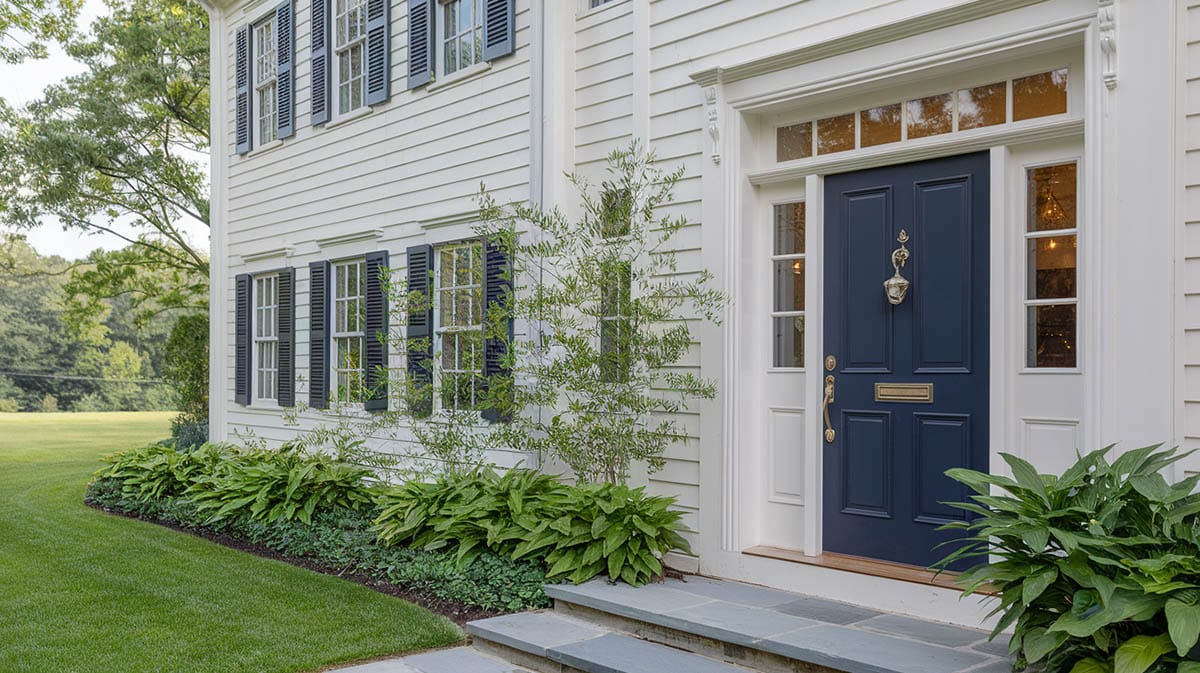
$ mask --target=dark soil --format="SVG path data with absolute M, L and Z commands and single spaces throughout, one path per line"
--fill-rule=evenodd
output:
M 327 566 L 306 558 L 286 555 L 264 546 L 253 544 L 203 528 L 186 527 L 152 518 L 130 514 L 124 511 L 88 503 L 91 507 L 112 514 L 146 521 L 205 539 L 224 546 L 253 554 L 261 557 L 280 561 L 316 572 L 352 581 L 379 592 L 411 602 L 450 619 L 460 626 L 469 621 L 495 616 L 502 612 L 488 610 L 441 598 L 426 592 L 413 590 L 384 580 Z

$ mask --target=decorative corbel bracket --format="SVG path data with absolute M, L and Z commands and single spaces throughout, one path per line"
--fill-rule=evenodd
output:
M 720 164 L 721 159 L 720 148 L 720 116 L 717 99 L 717 92 L 716 87 L 710 86 L 705 89 L 705 95 L 707 119 L 707 130 L 712 142 L 711 157 L 714 164 Z
M 1105 85 L 1109 90 L 1113 90 L 1117 83 L 1117 47 L 1116 43 L 1117 35 L 1117 9 L 1115 0 L 1098 0 L 1098 15 L 1099 43 L 1102 56 L 1102 78 Z

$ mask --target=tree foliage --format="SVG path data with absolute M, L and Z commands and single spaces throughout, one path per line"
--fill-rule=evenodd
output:
M 64 41 L 71 35 L 81 6 L 81 0 L 2 0 L 0 4 L 0 61 L 17 64 L 28 58 L 41 58 L 47 55 L 46 41 Z
M 655 156 L 635 143 L 628 148 L 608 156 L 609 179 L 596 188 L 580 175 L 569 176 L 582 200 L 582 214 L 574 221 L 561 212 L 522 204 L 501 207 L 485 194 L 481 211 L 485 237 L 498 241 L 512 260 L 514 291 L 504 307 L 491 306 L 488 337 L 508 341 L 506 366 L 513 374 L 509 380 L 489 381 L 486 405 L 497 406 L 512 422 L 502 425 L 497 433 L 502 443 L 536 449 L 540 454 L 561 460 L 583 481 L 624 482 L 634 461 L 643 461 L 651 472 L 661 468 L 666 447 L 688 436 L 679 416 L 694 401 L 714 398 L 717 384 L 700 376 L 685 362 L 696 345 L 691 323 L 718 323 L 728 298 L 710 285 L 710 272 L 682 273 L 677 260 L 678 236 L 693 223 L 669 213 L 673 188 L 683 176 L 683 168 L 668 173 L 655 165 Z M 535 338 L 509 337 L 504 316 L 537 328 Z
M 158 377 L 163 365 L 163 350 L 169 325 L 164 317 L 136 326 L 128 303 L 115 299 L 98 321 L 83 332 L 69 327 L 65 321 L 64 287 L 70 263 L 58 257 L 42 257 L 18 236 L 0 236 L 0 400 L 7 400 L 0 409 L 38 410 L 52 406 L 57 409 L 87 411 L 164 408 L 169 404 L 164 386 L 145 383 Z
M 91 36 L 73 39 L 66 44 L 67 53 L 86 67 L 83 73 L 46 88 L 43 98 L 20 110 L 0 105 L 0 154 L 6 158 L 0 168 L 0 217 L 8 226 L 28 229 L 54 222 L 88 233 L 108 233 L 124 239 L 129 245 L 119 252 L 96 252 L 88 261 L 90 269 L 73 277 L 71 288 L 81 314 L 100 312 L 99 299 L 128 295 L 145 317 L 161 307 L 204 308 L 207 302 L 208 257 L 186 234 L 185 223 L 209 224 L 209 209 L 206 161 L 209 144 L 208 16 L 197 4 L 178 0 L 129 0 L 111 5 L 111 13 L 93 23 Z

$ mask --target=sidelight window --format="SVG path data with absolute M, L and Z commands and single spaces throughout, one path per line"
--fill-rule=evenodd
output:
M 773 340 L 773 366 L 780 368 L 802 368 L 804 363 L 805 295 L 805 202 L 796 202 L 774 206 L 773 245 L 771 263 L 773 278 L 773 303 L 771 315 Z
M 1078 179 L 1076 162 L 1029 168 L 1027 172 L 1027 224 L 1024 236 L 1026 246 L 1026 288 L 1025 301 L 1027 341 L 1027 366 L 1033 368 L 1075 368 L 1078 363 L 1078 275 L 1077 252 L 1078 233 L 1077 210 Z

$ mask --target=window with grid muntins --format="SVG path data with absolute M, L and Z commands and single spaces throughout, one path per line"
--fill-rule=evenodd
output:
M 339 402 L 357 402 L 362 400 L 364 376 L 366 271 L 364 260 L 334 263 L 333 310 L 333 319 L 331 336 L 332 356 L 331 381 L 331 400 Z
M 1077 249 L 1079 226 L 1077 217 L 1078 187 L 1077 165 L 1073 162 L 1027 168 L 1027 221 L 1024 235 L 1027 263 L 1025 304 L 1027 339 L 1026 367 L 1071 369 L 1078 367 L 1078 272 Z
M 436 388 L 440 391 L 438 408 L 445 410 L 468 410 L 477 408 L 481 398 L 483 377 L 483 293 L 484 271 L 482 242 L 476 241 L 439 247 L 436 251 L 434 301 L 435 328 L 434 333 Z
M 482 0 L 443 0 L 439 17 L 439 33 L 441 48 L 441 57 L 442 74 L 446 75 L 483 61 L 483 45 Z
M 342 115 L 365 106 L 367 0 L 335 0 L 334 10 L 334 27 L 335 75 L 337 99 L 337 114 Z
M 800 368 L 804 367 L 805 307 L 804 301 L 805 287 L 805 202 L 775 205 L 774 210 L 773 239 L 771 261 L 773 277 L 773 302 L 771 314 L 773 342 L 773 355 L 772 366 L 780 368 Z
M 278 398 L 278 367 L 279 363 L 278 322 L 278 276 L 274 274 L 254 279 L 254 365 L 255 399 L 272 402 Z
M 253 52 L 254 60 L 255 120 L 256 142 L 259 147 L 278 138 L 277 92 L 278 86 L 278 61 L 275 22 L 273 16 L 254 26 L 254 41 Z

